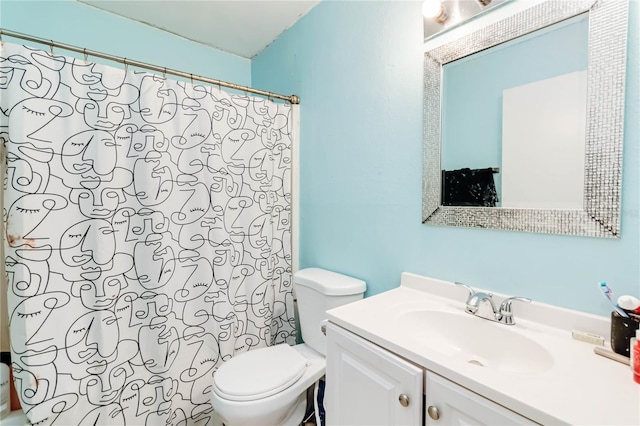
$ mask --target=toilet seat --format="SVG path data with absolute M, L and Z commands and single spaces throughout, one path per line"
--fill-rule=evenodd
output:
M 297 351 L 287 344 L 280 344 L 275 346 L 249 351 L 233 358 L 221 366 L 213 376 L 213 391 L 223 398 L 232 401 L 250 401 L 265 398 L 283 391 L 298 381 L 303 375 L 307 366 L 307 359 Z

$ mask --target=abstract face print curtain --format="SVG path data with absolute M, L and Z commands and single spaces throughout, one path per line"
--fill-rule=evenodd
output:
M 214 88 L 169 80 L 156 75 L 110 67 L 5 43 L 0 54 L 0 136 L 6 147 L 7 165 L 4 198 L 5 245 L 13 370 L 22 406 L 30 421 L 48 425 L 162 425 L 211 424 L 213 412 L 209 402 L 212 373 L 228 358 L 251 349 L 295 340 L 292 300 L 290 225 L 292 119 L 290 106 L 259 98 L 232 95 Z

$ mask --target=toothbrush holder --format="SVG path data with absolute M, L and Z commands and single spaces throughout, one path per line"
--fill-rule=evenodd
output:
M 615 311 L 612 311 L 611 316 L 611 347 L 613 351 L 621 355 L 628 357 L 630 356 L 630 339 L 635 336 L 635 331 L 640 328 L 640 317 L 634 315 L 627 318 L 623 317 Z

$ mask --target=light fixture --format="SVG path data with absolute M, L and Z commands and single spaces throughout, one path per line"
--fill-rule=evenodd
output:
M 425 0 L 422 8 L 423 14 L 426 18 L 430 18 L 438 23 L 442 24 L 450 17 L 445 7 L 442 5 L 441 0 Z

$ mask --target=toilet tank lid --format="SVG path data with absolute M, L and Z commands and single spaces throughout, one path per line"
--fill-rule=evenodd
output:
M 297 271 L 294 275 L 294 282 L 299 286 L 305 286 L 327 295 L 332 296 L 351 295 L 364 293 L 366 289 L 366 285 L 365 281 L 334 272 L 318 268 L 308 268 Z

